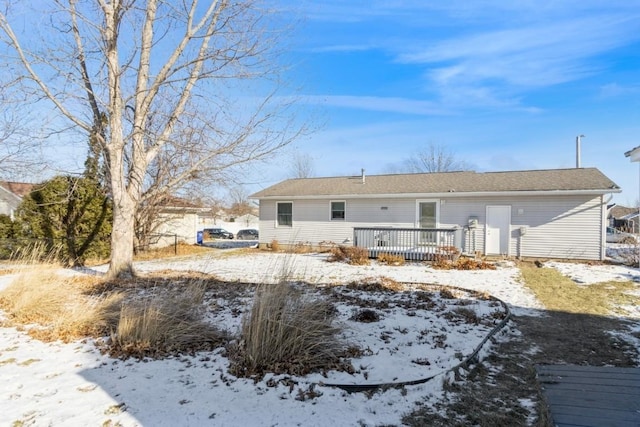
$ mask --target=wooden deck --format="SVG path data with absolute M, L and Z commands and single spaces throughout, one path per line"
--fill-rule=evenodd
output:
M 640 427 L 640 368 L 599 367 L 591 366 L 563 365 L 537 365 L 536 369 L 539 381 L 554 425 L 560 427 L 594 426 Z

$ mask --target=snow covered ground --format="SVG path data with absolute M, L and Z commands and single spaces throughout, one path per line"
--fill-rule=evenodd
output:
M 13 328 L 0 328 L 0 425 L 131 426 L 191 426 L 210 425 L 231 426 L 398 425 L 403 415 L 441 394 L 445 371 L 473 349 L 491 329 L 490 325 L 446 324 L 433 312 L 409 313 L 393 306 L 382 312 L 384 320 L 377 324 L 351 324 L 352 338 L 358 335 L 374 351 L 356 366 L 359 372 L 352 378 L 343 373 L 330 374 L 329 378 L 314 375 L 286 380 L 282 377 L 268 377 L 258 382 L 236 378 L 227 373 L 228 361 L 219 351 L 155 361 L 115 360 L 99 353 L 91 342 L 59 343 L 42 343 Z M 317 284 L 340 284 L 384 277 L 411 284 L 409 288 L 420 288 L 419 284 L 440 284 L 487 292 L 505 301 L 515 314 L 531 314 L 541 307 L 532 294 L 522 286 L 517 267 L 505 261 L 497 270 L 462 271 L 441 271 L 419 264 L 396 267 L 380 265 L 358 266 L 326 262 L 326 256 L 317 254 L 285 254 L 257 253 L 229 257 L 225 251 L 212 251 L 211 256 L 145 262 L 135 265 L 142 272 L 173 270 L 206 272 L 226 281 L 273 283 L 285 277 Z M 638 269 L 621 266 L 592 266 L 587 264 L 551 263 L 553 267 L 580 283 L 610 280 L 632 280 L 640 275 Z M 320 382 L 380 382 L 404 380 L 436 374 L 434 379 L 423 384 L 372 393 L 352 393 L 316 384 Z M 500 308 L 468 296 L 468 307 L 485 316 Z M 228 322 L 231 329 L 238 320 L 224 315 L 216 320 Z M 420 343 L 418 336 L 426 330 L 431 331 L 431 337 Z M 435 331 L 442 331 L 442 345 L 432 345 L 437 341 Z M 447 302 L 437 297 L 434 302 L 442 308 Z M 384 346 L 380 344 L 380 335 L 386 338 Z M 94 270 L 106 271 L 104 266 Z

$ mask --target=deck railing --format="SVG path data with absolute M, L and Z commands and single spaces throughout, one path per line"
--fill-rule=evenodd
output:
M 401 256 L 408 260 L 433 260 L 439 257 L 452 259 L 460 255 L 460 229 L 400 228 L 364 227 L 366 228 L 354 228 L 354 246 L 361 247 L 367 249 L 370 257 L 377 258 L 382 252 Z

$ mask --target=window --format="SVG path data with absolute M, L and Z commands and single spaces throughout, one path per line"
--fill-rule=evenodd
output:
M 292 227 L 292 208 L 293 202 L 277 202 L 277 226 Z
M 436 202 L 418 202 L 418 220 L 420 228 L 436 228 L 437 224 L 437 209 Z
M 331 220 L 345 220 L 346 208 L 346 203 L 343 201 L 332 201 L 331 204 Z

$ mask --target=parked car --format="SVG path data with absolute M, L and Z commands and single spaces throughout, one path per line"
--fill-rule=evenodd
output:
M 607 227 L 606 232 L 606 242 L 611 243 L 629 243 L 634 244 L 638 242 L 638 237 L 634 234 L 620 231 L 612 227 Z
M 237 240 L 258 240 L 259 236 L 259 234 L 258 230 L 254 229 L 241 229 L 243 230 L 239 230 L 236 236 Z
M 207 228 L 209 229 L 204 229 L 203 232 L 205 238 L 214 239 L 232 239 L 234 238 L 234 234 L 222 228 Z

